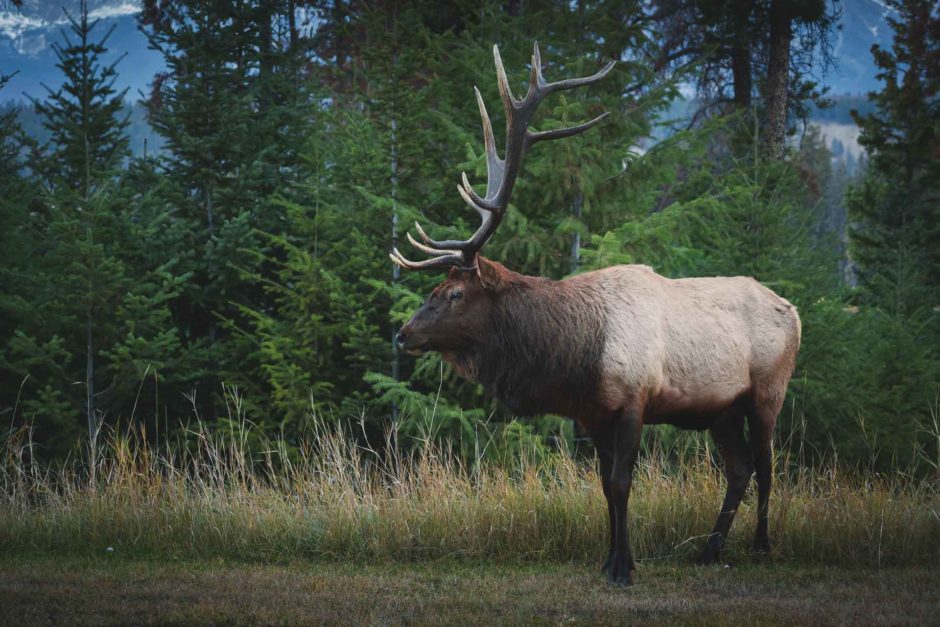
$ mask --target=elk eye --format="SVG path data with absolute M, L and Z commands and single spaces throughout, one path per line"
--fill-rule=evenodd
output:
M 451 301 L 455 301 L 460 299 L 463 295 L 461 291 L 457 290 L 454 290 L 449 296 L 449 300 Z

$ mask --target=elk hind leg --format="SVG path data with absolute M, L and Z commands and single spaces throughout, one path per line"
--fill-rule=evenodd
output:
M 713 424 L 710 430 L 713 439 L 723 458 L 727 483 L 727 491 L 713 530 L 709 536 L 707 546 L 696 562 L 704 565 L 711 564 L 717 559 L 726 539 L 738 507 L 745 493 L 754 469 L 752 453 L 744 436 L 744 413 L 735 408 L 722 414 Z
M 753 547 L 756 552 L 770 553 L 770 544 L 768 532 L 768 514 L 772 477 L 772 444 L 774 427 L 783 402 L 783 393 L 777 394 L 766 394 L 757 397 L 748 415 L 749 439 L 755 463 L 757 491 L 757 523 Z
M 593 431 L 591 435 L 599 461 L 599 473 L 608 510 L 609 534 L 609 546 L 607 556 L 601 570 L 606 575 L 610 570 L 615 551 L 616 527 L 617 521 L 611 491 L 611 478 L 613 447 L 611 428 L 601 428 Z

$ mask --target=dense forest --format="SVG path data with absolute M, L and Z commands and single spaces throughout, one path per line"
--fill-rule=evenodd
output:
M 159 151 L 130 151 L 128 95 L 113 88 L 122 64 L 102 65 L 109 32 L 83 10 L 73 15 L 56 49 L 64 84 L 30 103 L 46 132 L 26 133 L 12 109 L 0 116 L 0 427 L 14 434 L 30 428 L 36 456 L 65 459 L 102 428 L 134 428 L 158 438 L 199 420 L 223 431 L 244 418 L 264 433 L 297 443 L 317 420 L 362 422 L 363 438 L 378 437 L 393 420 L 402 435 L 431 434 L 459 446 L 484 429 L 508 447 L 572 440 L 571 424 L 555 416 L 519 421 L 429 354 L 417 359 L 397 354 L 392 337 L 440 277 L 397 271 L 387 255 L 418 217 L 433 235 L 467 236 L 476 226 L 454 189 L 462 169 L 478 182 L 486 173 L 474 84 L 501 126 L 491 49 L 497 43 L 514 87 L 527 81 L 532 43 L 538 40 L 548 80 L 591 74 L 612 58 L 619 63 L 597 87 L 547 101 L 535 126 L 556 129 L 610 111 L 607 121 L 589 133 L 532 149 L 505 221 L 486 253 L 517 271 L 558 278 L 619 263 L 645 263 L 666 276 L 751 275 L 797 305 L 803 322 L 803 344 L 777 438 L 805 455 L 872 467 L 937 469 L 940 441 L 940 13 L 932 0 L 890 0 L 893 46 L 872 49 L 882 89 L 850 101 L 867 157 L 851 177 L 805 120 L 810 111 L 827 110 L 820 77 L 838 27 L 838 6 L 819 0 L 627 0 L 431 2 L 144 0 L 138 26 L 167 63 L 143 102 L 149 123 L 161 139 Z M 681 87 L 695 90 L 695 110 L 682 121 L 669 118 Z M 651 438 L 682 437 L 662 427 Z

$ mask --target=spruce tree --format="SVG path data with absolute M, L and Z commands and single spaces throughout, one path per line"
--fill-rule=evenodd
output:
M 114 25 L 99 38 L 94 37 L 99 20 L 89 21 L 87 3 L 82 1 L 78 20 L 65 11 L 70 28 L 62 34 L 63 42 L 51 45 L 58 61 L 56 66 L 63 74 L 64 84 L 56 90 L 49 89 L 46 101 L 33 101 L 36 110 L 53 139 L 40 162 L 48 185 L 52 187 L 66 187 L 76 192 L 80 198 L 87 201 L 111 176 L 128 154 L 127 115 L 122 113 L 123 99 L 127 90 L 117 93 L 114 88 L 118 60 L 108 66 L 101 66 L 100 59 L 107 50 L 106 43 L 114 29 Z
M 283 255 L 263 233 L 281 235 L 285 227 L 284 210 L 271 202 L 274 192 L 284 191 L 297 180 L 304 166 L 299 155 L 312 105 L 304 77 L 307 46 L 294 24 L 296 1 L 227 3 L 219 0 L 188 0 L 174 3 L 145 2 L 139 21 L 152 46 L 163 54 L 168 70 L 155 78 L 148 106 L 153 126 L 165 139 L 161 168 L 168 180 L 177 222 L 182 225 L 186 256 L 178 270 L 192 276 L 173 305 L 180 335 L 197 366 L 191 371 L 190 385 L 196 389 L 200 412 L 210 418 L 221 415 L 218 401 L 222 383 L 237 386 L 252 402 L 251 407 L 266 407 L 267 388 L 260 389 L 255 341 L 247 334 L 253 311 L 267 312 L 276 307 L 263 287 Z
M 49 412 L 44 418 L 55 420 L 58 407 L 75 404 L 64 400 L 80 354 L 83 358 L 82 378 L 84 392 L 83 413 L 90 438 L 98 429 L 96 369 L 101 338 L 110 334 L 107 318 L 114 300 L 127 287 L 122 266 L 108 249 L 108 242 L 114 238 L 116 225 L 109 201 L 115 172 L 127 154 L 126 119 L 119 118 L 123 94 L 114 92 L 115 66 L 99 64 L 111 30 L 96 40 L 94 31 L 99 21 L 89 21 L 87 4 L 82 2 L 77 19 L 66 12 L 70 28 L 53 47 L 65 82 L 58 90 L 48 89 L 47 101 L 34 101 L 35 108 L 52 137 L 33 162 L 44 179 L 46 194 L 41 197 L 43 241 L 45 252 L 30 265 L 20 267 L 24 287 L 18 305 L 21 323 L 8 344 L 7 361 L 14 370 L 35 375 L 34 367 L 44 359 L 54 367 L 44 369 L 54 380 L 47 383 L 49 405 L 36 405 L 37 412 Z M 46 436 L 64 443 L 74 433 L 63 424 Z
M 13 269 L 30 257 L 35 244 L 35 234 L 29 227 L 29 208 L 33 181 L 25 167 L 23 154 L 26 149 L 21 128 L 17 120 L 17 108 L 12 106 L 0 111 L 0 415 L 9 416 L 12 423 L 17 398 L 22 381 L 17 374 L 7 368 L 2 357 L 3 347 L 7 345 L 15 330 L 18 317 L 12 304 L 20 287 Z M 0 75 L 0 90 L 4 89 L 13 75 Z
M 861 290 L 859 302 L 872 328 L 866 352 L 870 357 L 861 372 L 871 381 L 871 402 L 858 413 L 867 420 L 869 434 L 884 453 L 910 459 L 914 443 L 922 443 L 940 383 L 940 320 L 936 308 L 940 298 L 940 155 L 937 151 L 940 132 L 940 18 L 935 3 L 924 0 L 897 0 L 888 3 L 897 13 L 887 18 L 895 34 L 891 49 L 872 48 L 882 90 L 868 94 L 876 109 L 867 115 L 853 114 L 861 129 L 860 140 L 868 155 L 868 167 L 860 182 L 851 188 L 846 197 L 851 225 L 850 248 Z
M 940 92 L 940 17 L 934 3 L 924 0 L 895 0 L 888 3 L 898 14 L 887 18 L 894 31 L 894 41 L 890 50 L 874 46 L 872 51 L 883 88 L 868 95 L 877 110 L 866 115 L 853 114 L 861 130 L 859 141 L 869 155 L 869 170 L 852 197 L 851 216 L 857 225 L 852 234 L 852 250 L 863 283 L 874 284 L 880 271 L 893 267 L 898 254 L 909 255 L 934 289 L 940 288 L 940 160 L 936 147 L 940 139 L 940 104 L 936 95 Z
M 36 425 L 36 439 L 52 453 L 68 450 L 81 432 L 82 422 L 90 439 L 98 433 L 103 416 L 125 417 L 134 411 L 134 394 L 151 362 L 159 366 L 172 350 L 173 338 L 165 336 L 166 304 L 178 282 L 167 270 L 142 261 L 138 251 L 155 239 L 154 215 L 142 215 L 140 198 L 122 184 L 121 169 L 127 159 L 126 118 L 121 114 L 122 94 L 115 91 L 116 66 L 100 64 L 110 30 L 98 37 L 98 21 L 89 19 L 85 3 L 76 18 L 66 13 L 70 28 L 55 48 L 65 83 L 34 104 L 51 136 L 48 144 L 36 148 L 31 163 L 43 179 L 31 200 L 32 212 L 20 226 L 30 232 L 34 245 L 29 255 L 7 269 L 18 287 L 7 305 L 16 325 L 3 350 L 3 367 L 24 382 L 20 414 Z

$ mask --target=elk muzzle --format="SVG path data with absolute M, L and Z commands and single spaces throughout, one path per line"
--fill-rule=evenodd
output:
M 396 342 L 399 349 L 410 355 L 416 356 L 426 352 L 425 341 L 421 339 L 421 334 L 414 332 L 412 321 L 408 321 L 400 330 L 396 337 Z

